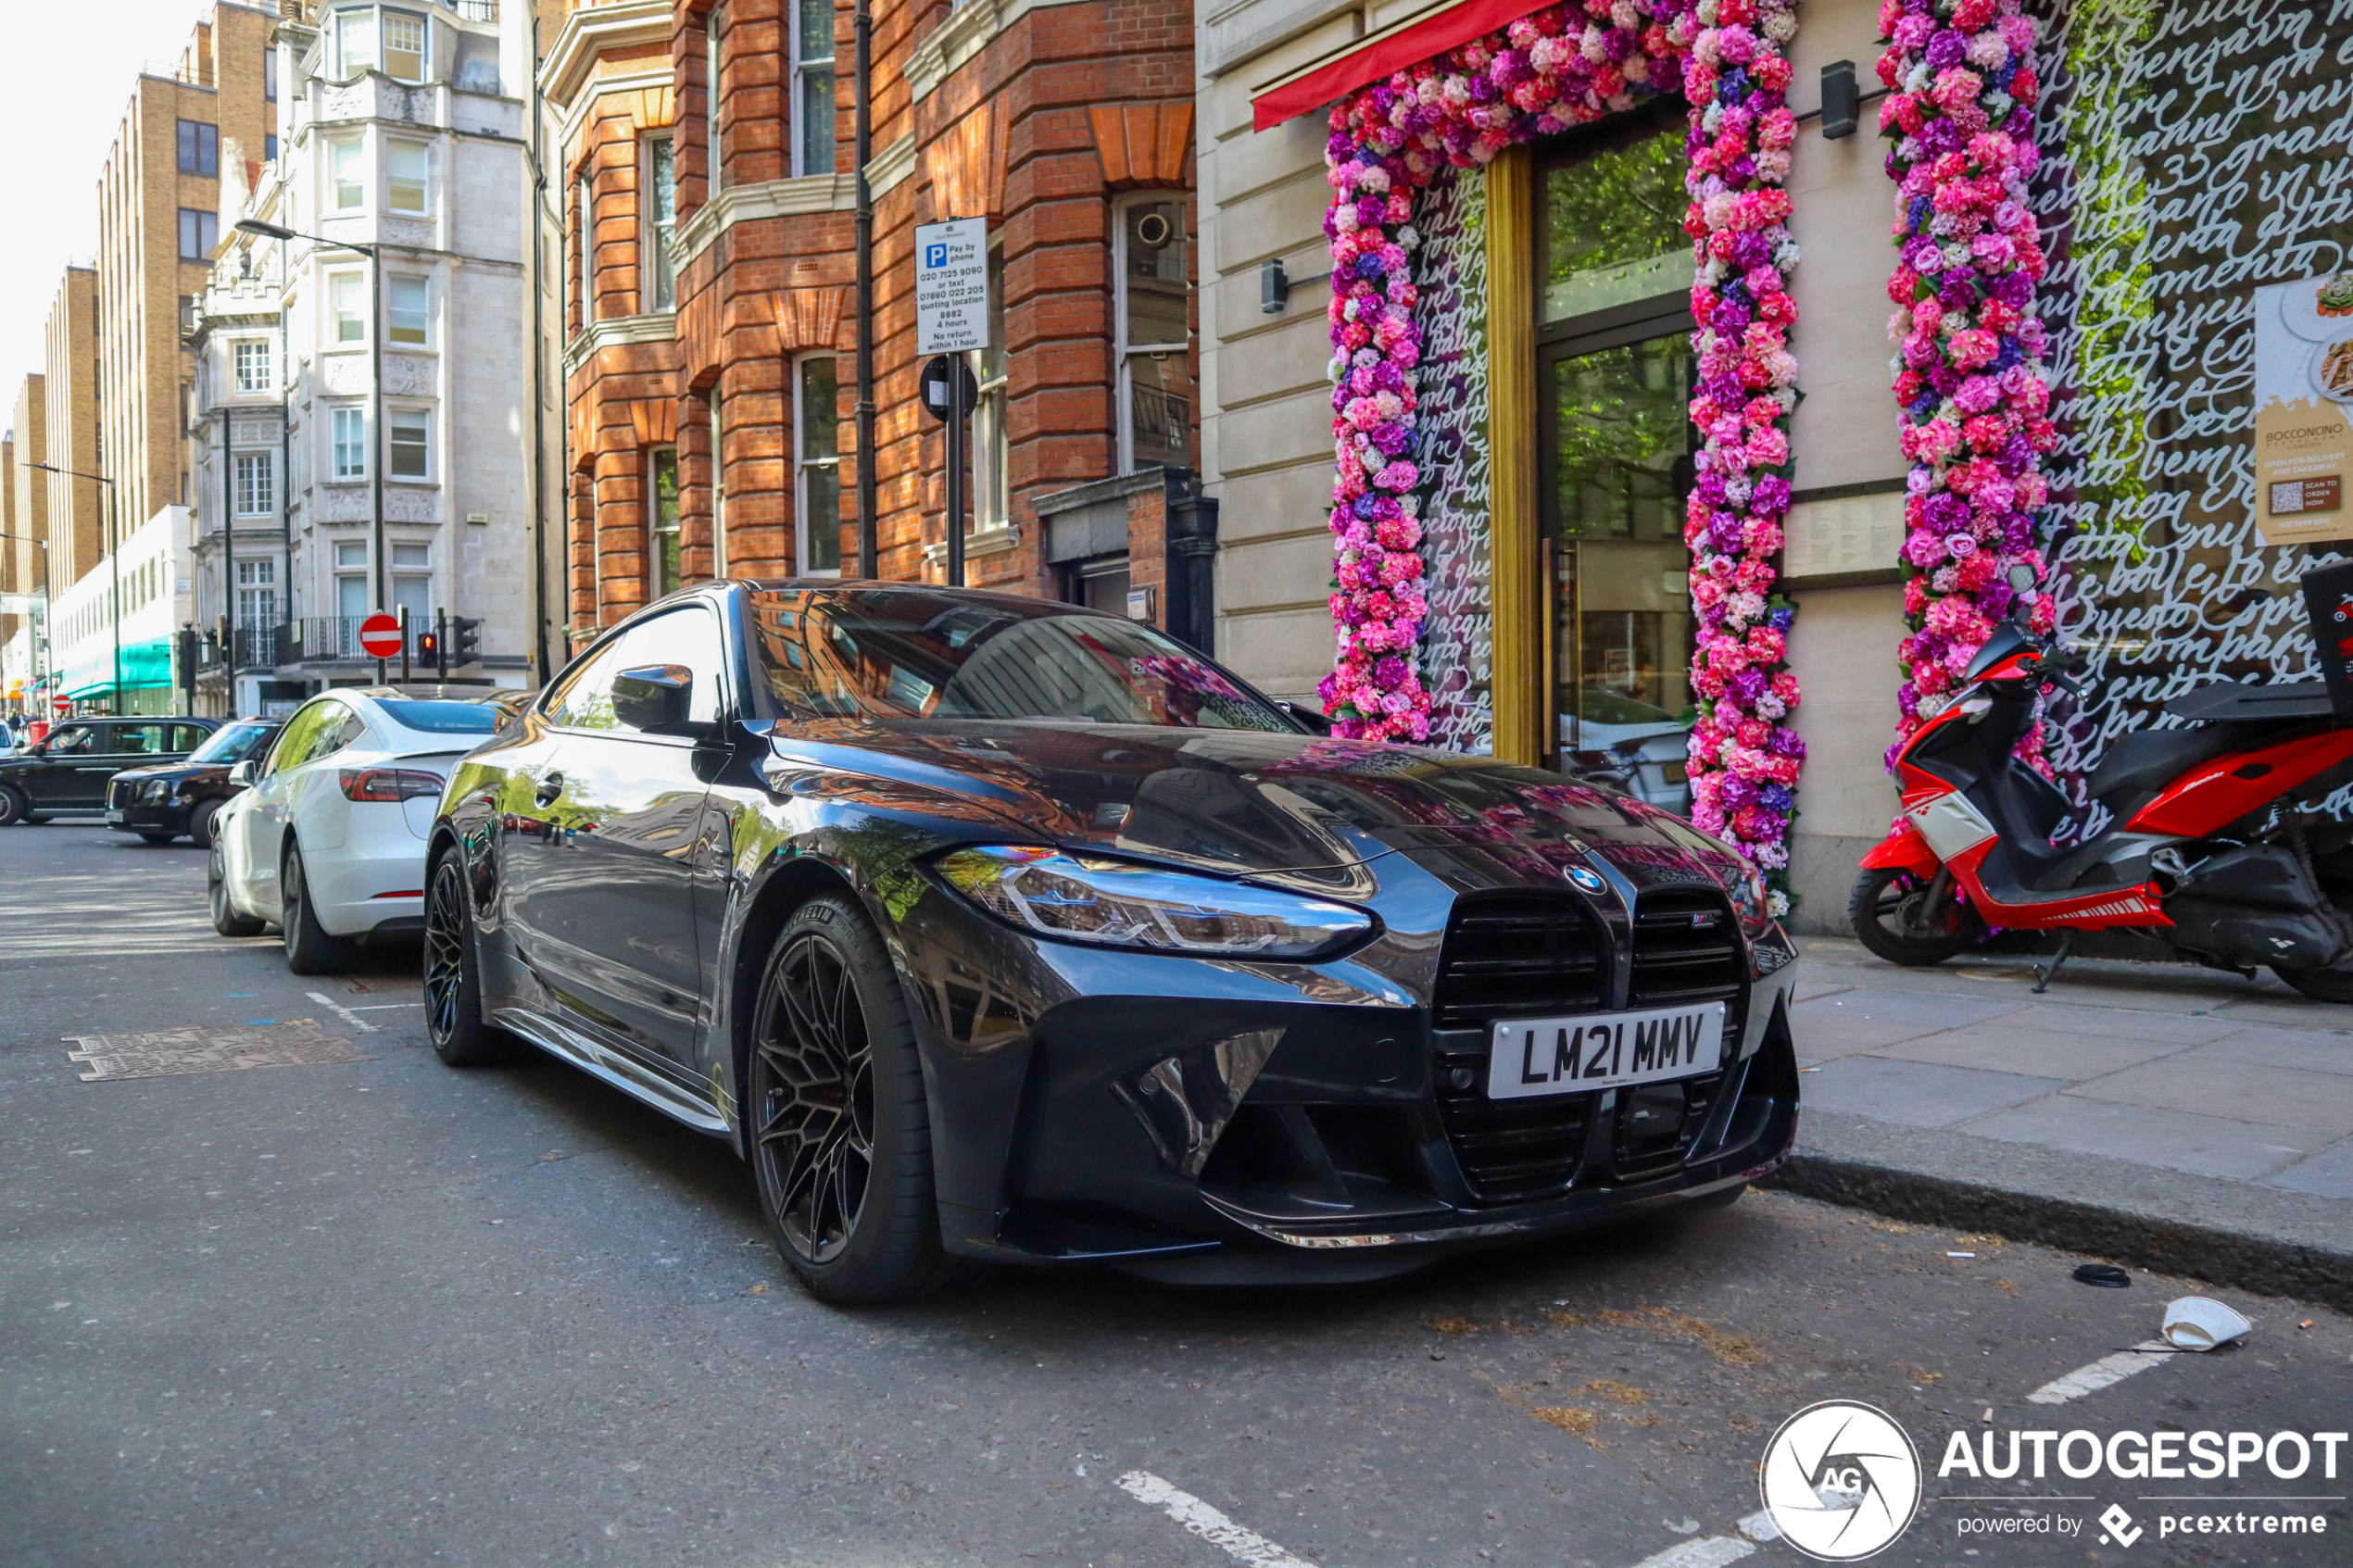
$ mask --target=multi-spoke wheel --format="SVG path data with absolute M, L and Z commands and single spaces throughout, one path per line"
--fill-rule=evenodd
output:
M 422 980 L 429 1035 L 437 1055 L 447 1064 L 459 1068 L 508 1060 L 515 1054 L 516 1041 L 484 1020 L 478 963 L 465 876 L 459 854 L 452 848 L 434 864 L 427 888 Z
M 820 1298 L 837 1302 L 875 1302 L 916 1298 L 945 1284 L 958 1265 L 941 1250 L 930 1168 L 928 1128 L 918 1057 L 906 1006 L 882 944 L 853 901 L 828 896 L 806 904 L 786 922 L 769 960 L 754 1017 L 747 1098 L 750 1150 L 764 1211 L 785 1259 Z
M 1906 869 L 1882 867 L 1862 870 L 1850 894 L 1849 922 L 1860 943 L 1877 957 L 1900 965 L 1919 966 L 1940 964 L 1965 948 L 1976 936 L 1981 925 L 1974 910 L 1957 900 L 1948 884 L 1933 915 L 1928 909 L 1932 881 Z
M 242 937 L 258 935 L 266 928 L 262 920 L 237 910 L 229 897 L 224 846 L 216 838 L 210 845 L 208 868 L 208 897 L 210 914 L 215 930 L 223 936 Z

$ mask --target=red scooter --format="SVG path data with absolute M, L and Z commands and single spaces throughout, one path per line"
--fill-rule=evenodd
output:
M 2108 809 L 2108 827 L 2080 846 L 2051 843 L 2070 807 L 2058 788 L 2014 756 L 2045 684 L 2082 696 L 2072 679 L 2085 660 L 2020 623 L 2021 609 L 1989 637 L 1946 705 L 1907 740 L 1895 760 L 1903 810 L 1886 840 L 1864 858 L 1850 900 L 1850 923 L 1868 950 L 1899 965 L 1942 963 L 1993 927 L 2060 932 L 2057 956 L 2037 969 L 2037 993 L 2060 968 L 2080 931 L 2123 929 L 2198 962 L 2248 975 L 2266 965 L 2297 991 L 2325 1000 L 2353 1003 L 2353 830 L 2306 809 L 2353 773 L 2353 729 L 2337 725 L 2324 683 L 2206 685 L 2165 705 L 2187 727 L 2140 730 L 2114 745 L 2088 780 L 2088 795 Z

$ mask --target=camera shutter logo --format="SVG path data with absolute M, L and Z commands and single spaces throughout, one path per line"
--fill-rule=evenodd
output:
M 1806 1407 L 1786 1421 L 1768 1442 L 1760 1476 L 1762 1503 L 1789 1544 L 1806 1555 L 1824 1562 L 1851 1562 L 1869 1557 L 1894 1542 L 1910 1524 L 1920 1501 L 1921 1468 L 1917 1450 L 1900 1425 L 1876 1407 L 1835 1399 Z

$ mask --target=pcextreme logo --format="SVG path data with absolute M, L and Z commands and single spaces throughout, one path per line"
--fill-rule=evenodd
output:
M 1802 1409 L 1777 1430 L 1768 1446 L 1759 1481 L 1763 1505 L 1789 1545 L 1818 1561 L 1843 1562 L 1870 1557 L 1894 1541 L 1913 1521 L 1921 1498 L 1921 1462 L 1904 1428 L 1883 1411 L 1863 1403 L 1831 1399 Z

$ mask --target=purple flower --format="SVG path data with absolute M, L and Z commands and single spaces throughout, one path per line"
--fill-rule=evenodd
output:
M 1752 509 L 1761 514 L 1777 515 L 1786 510 L 1792 501 L 1792 488 L 1786 480 L 1777 475 L 1767 475 L 1756 481 L 1752 493 Z
M 1961 63 L 1967 56 L 1968 42 L 1957 31 L 1947 28 L 1940 31 L 1931 38 L 1924 52 L 1924 59 L 1932 72 L 1939 72 Z
M 1786 633 L 1793 622 L 1794 613 L 1793 608 L 1784 606 L 1772 610 L 1768 618 L 1768 622 L 1775 631 Z

